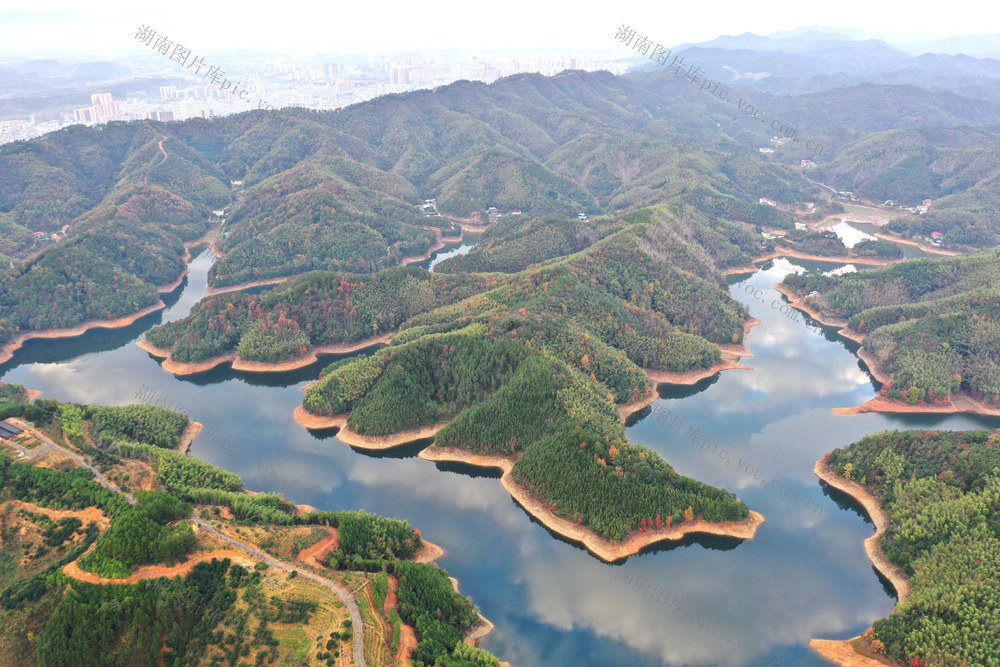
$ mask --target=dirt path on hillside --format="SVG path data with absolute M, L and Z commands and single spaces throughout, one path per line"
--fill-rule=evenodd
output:
M 395 657 L 397 665 L 408 665 L 410 657 L 417 648 L 418 642 L 414 629 L 405 623 L 401 623 L 398 650 Z M 389 591 L 386 597 L 383 607 L 383 612 L 387 619 L 391 610 L 397 606 L 398 602 L 398 596 L 397 592 L 399 583 L 398 578 L 394 576 L 389 576 Z
M 186 562 L 170 567 L 162 565 L 149 565 L 140 567 L 127 578 L 105 578 L 90 572 L 84 571 L 77 566 L 78 561 L 74 561 L 65 566 L 62 571 L 66 575 L 78 580 L 94 584 L 134 584 L 141 580 L 163 577 L 170 578 L 178 576 L 186 576 L 198 563 L 210 561 L 214 558 L 220 560 L 228 558 L 235 563 L 252 566 L 256 563 L 244 553 L 231 550 L 212 550 L 214 551 L 196 553 Z
M 24 509 L 33 513 L 44 514 L 54 521 L 69 517 L 79 518 L 85 527 L 90 522 L 97 524 L 102 530 L 110 526 L 110 520 L 101 510 L 95 507 L 90 507 L 79 510 L 61 510 L 44 507 L 28 502 L 17 500 L 11 500 L 0 503 L 5 507 L 12 504 L 16 509 Z
M 329 527 L 329 536 L 320 540 L 315 544 L 300 551 L 297 557 L 297 559 L 320 568 L 325 568 L 321 560 L 323 556 L 330 551 L 337 549 L 339 545 L 339 538 L 336 528 Z
M 162 154 L 162 159 L 151 165 L 147 171 L 144 177 L 144 185 L 148 185 L 148 178 L 153 169 L 158 166 L 162 164 L 168 157 L 168 155 L 163 147 L 163 141 L 169 137 L 162 136 L 158 143 L 159 150 Z

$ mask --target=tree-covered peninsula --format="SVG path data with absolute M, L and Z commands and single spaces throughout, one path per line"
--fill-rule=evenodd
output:
M 971 409 L 989 413 L 1000 408 L 1000 251 L 991 250 L 958 257 L 912 260 L 884 268 L 834 276 L 818 274 L 790 274 L 783 282 L 789 293 L 825 321 L 845 326 L 844 334 L 863 341 L 860 354 L 883 384 L 882 398 L 907 405 L 934 409 L 947 408 L 959 399 L 971 398 Z
M 877 561 L 887 557 L 889 565 L 883 566 L 901 594 L 899 603 L 891 615 L 875 622 L 873 628 L 852 643 L 858 650 L 908 665 L 1000 665 L 1000 462 L 1000 431 L 892 431 L 871 435 L 829 454 L 816 468 L 821 477 L 862 500 L 871 495 L 877 502 L 873 509 L 885 526 L 878 540 Z M 833 642 L 813 642 L 820 649 Z
M 655 451 L 627 442 L 618 406 L 650 400 L 651 384 L 644 370 L 706 376 L 722 367 L 724 350 L 732 352 L 743 340 L 746 312 L 723 287 L 711 252 L 689 240 L 679 241 L 670 208 L 656 207 L 607 221 L 610 232 L 584 249 L 521 272 L 472 297 L 416 315 L 403 323 L 389 345 L 370 355 L 334 362 L 305 394 L 299 420 L 310 426 L 339 425 L 368 440 L 436 429 L 435 452 L 459 452 L 458 458 L 494 457 L 513 463 L 512 480 L 546 511 L 614 543 L 638 534 L 670 529 L 700 520 L 710 523 L 755 521 L 748 508 L 731 494 L 678 475 Z M 492 257 L 495 244 L 479 254 Z M 591 238 L 602 237 L 599 223 Z M 717 247 L 719 254 L 738 245 Z M 541 223 L 528 221 L 529 230 Z

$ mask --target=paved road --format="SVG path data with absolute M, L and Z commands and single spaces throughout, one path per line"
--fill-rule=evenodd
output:
M 9 422 L 14 423 L 44 444 L 32 450 L 24 449 L 9 441 L 7 442 L 21 453 L 26 455 L 25 459 L 29 460 L 50 451 L 57 451 L 70 457 L 81 466 L 91 471 L 99 483 L 109 489 L 123 495 L 132 505 L 136 502 L 133 496 L 123 491 L 116 485 L 108 479 L 96 468 L 79 455 L 52 441 L 46 436 L 21 419 L 8 419 Z
M 366 663 L 363 651 L 363 627 L 360 614 L 353 596 L 339 585 L 333 582 L 306 571 L 295 568 L 253 547 L 228 536 L 218 531 L 206 520 L 195 513 L 194 521 L 218 538 L 246 552 L 273 567 L 287 571 L 296 571 L 298 576 L 305 577 L 318 583 L 335 592 L 348 608 L 352 622 L 352 632 L 354 639 L 354 663 L 360 667 L 365 667 Z
M 193 511 L 192 518 L 196 523 L 221 540 L 278 569 L 297 572 L 297 576 L 305 577 L 330 589 L 343 601 L 349 612 L 352 623 L 352 633 L 354 640 L 354 664 L 360 667 L 367 667 L 363 649 L 363 626 L 361 617 L 353 595 L 339 584 L 307 571 L 301 570 L 278 560 L 250 545 L 223 534 L 197 513 Z M 33 450 L 27 450 L 9 441 L 7 442 L 23 455 L 22 461 L 32 459 L 50 451 L 58 451 L 70 457 L 80 465 L 93 472 L 97 481 L 107 488 L 121 494 L 133 505 L 136 501 L 130 494 L 125 493 L 98 470 L 79 455 L 57 444 L 22 420 L 18 419 L 8 419 L 43 443 Z

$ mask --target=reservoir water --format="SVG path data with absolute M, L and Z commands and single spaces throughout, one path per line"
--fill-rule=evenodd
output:
M 629 420 L 629 439 L 656 449 L 681 473 L 732 490 L 767 519 L 752 541 L 697 538 L 662 545 L 618 564 L 607 565 L 533 521 L 505 492 L 494 475 L 458 466 L 438 465 L 415 457 L 421 444 L 376 456 L 352 449 L 329 433 L 310 433 L 291 418 L 306 383 L 315 379 L 330 357 L 309 368 L 283 374 L 248 374 L 222 368 L 182 379 L 163 372 L 156 360 L 133 344 L 154 324 L 183 317 L 202 295 L 211 258 L 205 252 L 192 262 L 189 276 L 165 309 L 121 330 L 94 330 L 74 339 L 29 341 L 0 371 L 0 380 L 19 383 L 64 401 L 120 405 L 154 397 L 206 425 L 190 454 L 241 474 L 248 489 L 280 491 L 292 500 L 325 509 L 359 508 L 408 520 L 447 552 L 438 563 L 460 580 L 462 589 L 497 627 L 481 644 L 516 665 L 825 665 L 807 646 L 808 639 L 854 637 L 891 610 L 895 599 L 872 568 L 861 543 L 874 529 L 844 497 L 824 491 L 811 470 L 823 453 L 880 430 L 914 428 L 972 429 L 1000 427 L 999 419 L 973 416 L 835 415 L 831 408 L 858 404 L 874 396 L 874 384 L 852 353 L 854 345 L 788 308 L 772 286 L 804 263 L 778 259 L 751 276 L 732 279 L 732 292 L 761 323 L 751 331 L 746 344 L 753 356 L 742 361 L 757 370 L 726 371 L 695 386 L 661 389 L 661 400 Z M 831 270 L 835 265 L 809 263 L 811 269 Z

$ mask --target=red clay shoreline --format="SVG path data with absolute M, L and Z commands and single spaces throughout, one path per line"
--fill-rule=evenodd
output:
M 1000 407 L 991 406 L 964 393 L 955 394 L 947 402 L 936 404 L 920 403 L 915 405 L 878 395 L 857 406 L 852 407 L 832 408 L 835 413 L 845 415 L 853 415 L 871 412 L 923 414 L 941 414 L 968 413 L 989 416 L 1000 416 Z M 819 313 L 807 304 L 786 285 L 781 282 L 773 287 L 789 299 L 789 305 L 805 313 L 822 324 L 828 326 L 842 327 L 836 333 L 862 345 L 866 335 L 848 328 L 846 319 L 832 318 Z M 855 353 L 876 380 L 883 385 L 889 383 L 890 375 L 883 370 L 869 351 L 862 347 Z
M 869 257 L 851 256 L 827 256 L 815 255 L 806 253 L 786 247 L 778 246 L 775 250 L 770 253 L 756 257 L 751 261 L 754 263 L 762 262 L 781 257 L 791 257 L 799 259 L 844 264 L 860 264 L 876 266 L 885 266 L 902 261 L 902 259 L 887 260 Z
M 891 234 L 883 232 L 877 232 L 874 234 L 877 238 L 899 244 L 914 246 L 927 253 L 948 256 L 956 256 L 962 254 L 957 251 L 947 250 L 925 245 L 915 241 L 907 239 Z
M 199 362 L 176 362 L 170 358 L 170 350 L 154 346 L 146 339 L 137 341 L 136 345 L 152 355 L 163 359 L 161 366 L 167 372 L 180 376 L 191 375 L 203 372 L 230 361 L 233 370 L 249 372 L 283 372 L 306 367 L 319 361 L 319 354 L 346 354 L 377 345 L 389 343 L 396 332 L 390 332 L 355 342 L 316 346 L 310 353 L 305 356 L 282 362 L 261 362 L 241 359 L 236 352 L 230 352 Z
M 889 561 L 879 544 L 879 539 L 889 524 L 889 517 L 877 497 L 860 484 L 836 474 L 828 465 L 829 452 L 814 465 L 814 473 L 823 481 L 859 502 L 864 508 L 876 528 L 875 533 L 864 542 L 866 552 L 873 565 L 892 585 L 897 595 L 897 603 L 894 611 L 904 602 L 911 592 L 911 586 L 908 578 L 902 569 Z M 828 640 L 812 639 L 809 643 L 810 647 L 824 657 L 843 667 L 864 667 L 891 664 L 857 653 L 853 645 L 859 639 L 857 637 L 847 640 Z
M 22 334 L 0 349 L 0 364 L 9 361 L 17 350 L 21 348 L 24 342 L 34 339 L 52 339 L 77 337 L 92 329 L 101 328 L 121 328 L 129 326 L 140 319 L 166 307 L 162 300 L 157 303 L 127 316 L 111 320 L 91 320 L 69 328 L 50 329 L 37 331 L 33 331 Z
M 492 622 L 480 613 L 477 622 L 467 629 L 462 641 L 471 646 L 478 646 L 479 640 L 491 633 L 495 627 Z M 458 579 L 448 576 L 455 593 L 461 595 Z M 504 662 L 500 662 L 501 666 L 510 667 L 509 663 Z
M 733 537 L 739 539 L 752 539 L 758 526 L 766 520 L 759 513 L 751 511 L 748 519 L 728 522 L 710 522 L 699 519 L 669 527 L 632 533 L 621 543 L 605 540 L 588 528 L 580 526 L 558 516 L 532 497 L 527 490 L 514 482 L 511 473 L 514 461 L 505 457 L 480 455 L 452 448 L 442 448 L 433 443 L 418 454 L 420 458 L 440 462 L 456 462 L 483 467 L 498 468 L 502 471 L 501 484 L 526 511 L 552 531 L 581 544 L 593 554 L 607 562 L 613 562 L 638 553 L 648 546 L 666 540 L 677 540 L 694 533 Z M 347 428 L 348 413 L 329 416 L 314 415 L 300 405 L 293 411 L 296 422 L 309 429 L 339 428 L 338 439 L 355 448 L 381 451 L 435 436 L 448 422 L 444 422 L 386 436 L 364 436 Z M 741 356 L 753 356 L 743 345 L 723 345 L 723 361 L 709 368 L 681 373 L 672 373 L 644 370 L 652 383 L 644 397 L 617 407 L 622 420 L 657 400 L 656 384 L 667 382 L 690 385 L 724 370 L 747 367 L 737 363 Z M 760 322 L 751 318 L 744 323 L 745 335 Z
M 110 320 L 89 320 L 73 327 L 48 329 L 27 332 L 18 336 L 0 349 L 0 363 L 4 363 L 10 360 L 16 351 L 22 347 L 24 342 L 34 339 L 70 338 L 79 336 L 92 329 L 99 328 L 121 328 L 129 326 L 143 317 L 166 307 L 161 299 L 157 303 L 129 315 Z M 205 243 L 211 234 L 218 231 L 221 226 L 211 225 L 208 231 L 197 239 L 184 243 L 185 253 L 182 260 L 186 266 L 177 279 L 165 285 L 156 287 L 158 294 L 168 294 L 176 290 L 188 273 L 188 264 L 191 259 L 190 248 Z
M 722 354 L 722 360 L 708 368 L 682 372 L 677 372 L 648 369 L 643 369 L 647 377 L 657 386 L 661 384 L 684 385 L 693 385 L 704 379 L 711 377 L 724 370 L 755 370 L 755 368 L 738 363 L 742 357 L 753 357 L 754 355 L 747 350 L 745 344 L 726 344 L 718 345 Z M 749 334 L 752 328 L 762 323 L 755 318 L 748 318 L 744 323 L 744 341 Z M 634 412 L 650 404 L 653 400 L 649 400 L 627 414 Z M 620 412 L 624 408 L 633 404 L 627 404 L 619 407 Z M 648 400 L 640 399 L 635 403 Z
M 835 413 L 843 415 L 853 415 L 871 412 L 892 413 L 937 414 L 948 414 L 967 413 L 988 416 L 1000 416 L 1000 408 L 988 405 L 967 395 L 954 395 L 947 403 L 937 404 L 928 404 L 924 403 L 913 405 L 881 396 L 877 396 L 858 406 L 832 409 Z
M 191 420 L 181 435 L 177 450 L 180 453 L 186 455 L 189 451 L 193 441 L 202 430 L 203 428 L 203 423 Z
M 296 422 L 308 429 L 317 430 L 333 428 L 338 428 L 337 438 L 347 444 L 360 449 L 381 451 L 390 449 L 419 440 L 433 437 L 449 423 L 443 422 L 414 429 L 395 433 L 385 436 L 371 436 L 359 434 L 348 428 L 347 423 L 350 413 L 345 413 L 328 416 L 316 415 L 309 412 L 300 404 L 295 408 L 294 417 Z
M 885 266 L 904 260 L 880 260 L 875 258 L 842 256 L 828 256 L 812 255 L 788 248 L 781 247 L 767 254 L 758 256 L 752 259 L 749 265 L 730 267 L 722 270 L 723 275 L 733 275 L 754 273 L 761 269 L 754 264 L 782 257 L 789 257 L 806 260 L 843 264 L 860 264 L 878 266 Z
M 801 297 L 796 294 L 785 283 L 779 283 L 774 285 L 774 289 L 786 297 L 789 301 L 789 305 L 798 310 L 806 314 L 815 320 L 826 326 L 839 327 L 846 332 L 850 330 L 847 327 L 847 320 L 842 318 L 834 318 L 820 313 L 814 309 L 805 302 L 805 297 Z M 861 335 L 851 331 L 851 335 L 841 334 L 854 340 Z

